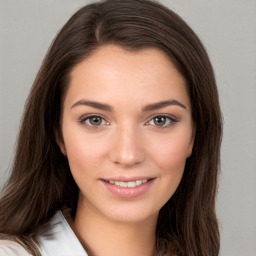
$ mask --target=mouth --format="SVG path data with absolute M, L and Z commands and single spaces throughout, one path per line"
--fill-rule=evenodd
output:
M 150 179 L 140 179 L 132 181 L 127 181 L 111 180 L 103 180 L 106 182 L 110 183 L 110 184 L 118 186 L 124 188 L 135 188 L 152 180 L 154 179 L 152 178 Z
M 146 177 L 136 177 L 131 178 L 123 177 L 111 177 L 113 178 L 103 179 L 101 180 L 107 189 L 109 191 L 116 196 L 124 198 L 133 198 L 141 195 L 145 193 L 148 191 L 156 179 L 156 177 L 152 178 Z

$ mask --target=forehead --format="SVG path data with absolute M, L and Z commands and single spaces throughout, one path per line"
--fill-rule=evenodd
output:
M 99 48 L 81 62 L 74 67 L 70 75 L 70 83 L 67 93 L 69 98 L 86 97 L 93 97 L 97 100 L 109 101 L 112 97 L 124 98 L 131 97 L 138 100 L 146 101 L 151 99 L 156 101 L 165 100 L 164 98 L 177 97 L 182 99 L 189 106 L 189 99 L 186 90 L 186 85 L 185 80 L 168 56 L 160 50 L 153 48 L 148 48 L 137 51 L 128 51 L 116 45 L 107 45 Z
M 154 69 L 158 72 L 164 71 L 166 69 L 177 69 L 170 57 L 162 51 L 156 48 L 151 47 L 145 48 L 138 50 L 132 50 L 126 49 L 118 45 L 112 44 L 107 44 L 109 45 L 104 45 L 91 52 L 88 56 L 74 67 L 71 72 L 71 77 L 81 69 L 87 68 L 90 69 L 91 67 L 101 69 L 102 72 L 107 70 L 106 67 L 111 63 L 111 68 L 115 68 L 117 71 L 122 69 L 122 72 L 128 72 L 130 71 L 138 73 L 145 70 L 144 68 Z M 132 62 L 133 70 L 130 65 L 128 65 Z M 104 69 L 100 68 L 104 67 Z

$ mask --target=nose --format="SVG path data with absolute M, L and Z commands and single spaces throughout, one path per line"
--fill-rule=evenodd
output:
M 122 128 L 119 128 L 116 132 L 114 136 L 115 137 L 113 143 L 111 147 L 110 155 L 110 159 L 113 163 L 118 164 L 123 167 L 130 167 L 138 164 L 144 162 L 146 157 L 145 146 L 138 130 L 138 129 L 126 126 Z

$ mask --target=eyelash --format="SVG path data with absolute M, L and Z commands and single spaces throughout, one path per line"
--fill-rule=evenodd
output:
M 98 128 L 104 125 L 110 125 L 110 123 L 105 120 L 105 118 L 99 115 L 84 115 L 86 116 L 82 116 L 79 120 L 79 123 L 84 124 L 88 127 L 91 128 Z M 106 123 L 97 125 L 92 124 L 91 122 L 93 118 L 97 118 L 101 120 L 101 124 L 103 120 Z M 90 123 L 87 123 L 87 121 L 90 122 Z
M 146 125 L 152 125 L 158 128 L 163 129 L 168 128 L 178 121 L 174 116 L 166 114 L 159 114 L 161 115 L 156 115 L 151 118 L 150 121 L 146 122 Z M 163 125 L 156 125 L 155 123 L 153 124 L 149 124 L 152 122 L 157 119 L 158 118 L 162 119 L 163 118 L 165 119 L 165 123 Z M 166 122 L 167 122 L 169 123 L 166 124 Z
M 149 121 L 144 124 L 148 126 L 151 125 L 161 129 L 167 128 L 171 126 L 178 121 L 176 118 L 171 115 L 164 114 L 161 115 L 156 115 L 152 117 Z M 107 126 L 111 124 L 105 120 L 105 118 L 99 115 L 84 115 L 86 116 L 82 116 L 79 120 L 79 123 L 84 124 L 88 127 L 91 128 L 99 128 L 102 126 L 107 125 Z M 162 125 L 156 125 L 155 123 L 151 124 L 151 122 L 155 122 L 157 118 L 163 119 L 162 118 L 166 119 L 163 121 L 166 122 Z M 91 122 L 93 119 L 94 118 L 100 119 L 101 123 L 97 125 L 98 124 L 92 124 Z M 105 122 L 102 124 L 103 120 Z M 167 124 L 165 123 L 168 122 Z

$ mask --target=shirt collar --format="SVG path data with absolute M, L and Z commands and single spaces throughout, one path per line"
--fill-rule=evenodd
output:
M 75 256 L 88 256 L 86 252 L 67 221 L 64 217 L 61 211 L 58 211 L 49 222 L 44 229 L 41 230 L 38 235 L 37 238 L 39 245 L 40 252 L 42 256 L 50 256 L 55 255 L 62 256 L 66 256 L 70 255 Z

